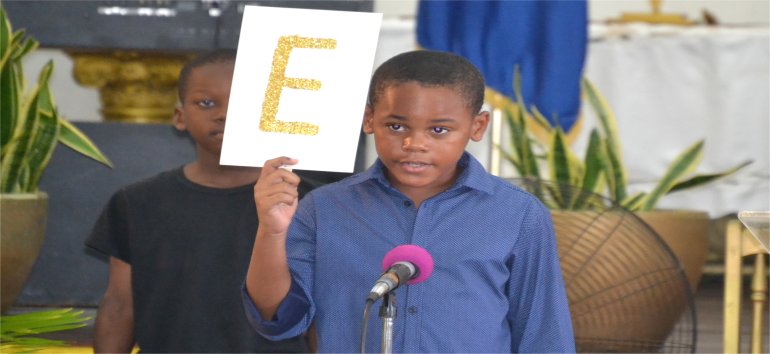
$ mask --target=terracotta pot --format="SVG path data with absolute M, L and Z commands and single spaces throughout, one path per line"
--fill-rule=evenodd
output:
M 709 243 L 708 234 L 710 219 L 707 213 L 699 211 L 687 210 L 659 210 L 657 211 L 635 212 L 639 217 L 646 223 L 665 241 L 682 265 L 689 280 L 691 288 L 694 293 L 702 276 L 708 252 Z
M 663 347 L 687 307 L 690 296 L 686 277 L 674 256 L 655 233 L 633 214 L 627 211 L 610 210 L 602 212 L 590 211 L 567 212 L 561 211 L 552 211 L 555 232 L 576 340 L 578 352 L 657 352 Z
M 1 280 L 0 284 L 1 312 L 5 313 L 13 304 L 15 300 L 22 290 L 28 275 L 38 255 L 44 235 L 47 217 L 48 196 L 43 192 L 26 194 L 0 194 L 0 238 L 0 264 Z

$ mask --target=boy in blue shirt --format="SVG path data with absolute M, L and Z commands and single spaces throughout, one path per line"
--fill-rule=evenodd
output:
M 309 193 L 300 203 L 296 190 L 301 178 L 281 166 L 295 164 L 296 160 L 284 157 L 268 160 L 254 189 L 260 223 L 244 288 L 244 303 L 250 321 L 259 333 L 274 340 L 300 335 L 315 321 L 319 352 L 358 352 L 364 302 L 374 282 L 381 274 L 380 261 L 392 248 L 404 244 L 415 244 L 430 252 L 436 264 L 433 273 L 425 282 L 395 289 L 398 301 L 392 342 L 394 352 L 575 352 L 574 339 L 549 211 L 534 196 L 487 172 L 465 149 L 469 140 L 481 141 L 489 121 L 489 112 L 481 112 L 485 80 L 470 62 L 454 54 L 426 51 L 402 53 L 381 64 L 372 77 L 363 126 L 364 133 L 373 134 L 379 159 L 366 171 Z M 367 334 L 367 352 L 380 352 L 380 326 L 371 325 Z M 368 321 L 378 323 L 376 311 L 371 311 Z

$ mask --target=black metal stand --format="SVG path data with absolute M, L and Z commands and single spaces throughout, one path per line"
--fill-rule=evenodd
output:
M 396 295 L 391 293 L 386 293 L 383 297 L 382 306 L 381 304 L 379 315 L 382 320 L 382 347 L 381 352 L 384 354 L 392 354 L 392 348 L 393 325 L 396 315 Z

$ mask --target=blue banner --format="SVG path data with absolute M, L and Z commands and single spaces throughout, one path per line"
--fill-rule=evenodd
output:
M 418 44 L 425 49 L 453 52 L 468 59 L 480 69 L 484 76 L 488 87 L 514 101 L 513 80 L 514 68 L 518 65 L 521 74 L 523 99 L 529 107 L 534 104 L 552 123 L 561 125 L 566 132 L 576 123 L 580 107 L 580 84 L 587 46 L 587 4 L 585 0 L 499 1 L 433 1 L 421 0 L 418 7 L 417 36 Z

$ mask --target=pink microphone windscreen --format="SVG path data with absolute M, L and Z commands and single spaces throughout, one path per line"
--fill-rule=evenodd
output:
M 412 263 L 418 270 L 418 276 L 406 282 L 408 284 L 415 284 L 423 281 L 431 275 L 434 267 L 434 262 L 432 257 L 424 248 L 414 245 L 400 245 L 388 252 L 384 257 L 382 263 L 382 268 L 384 272 L 393 265 L 398 262 L 405 261 Z

